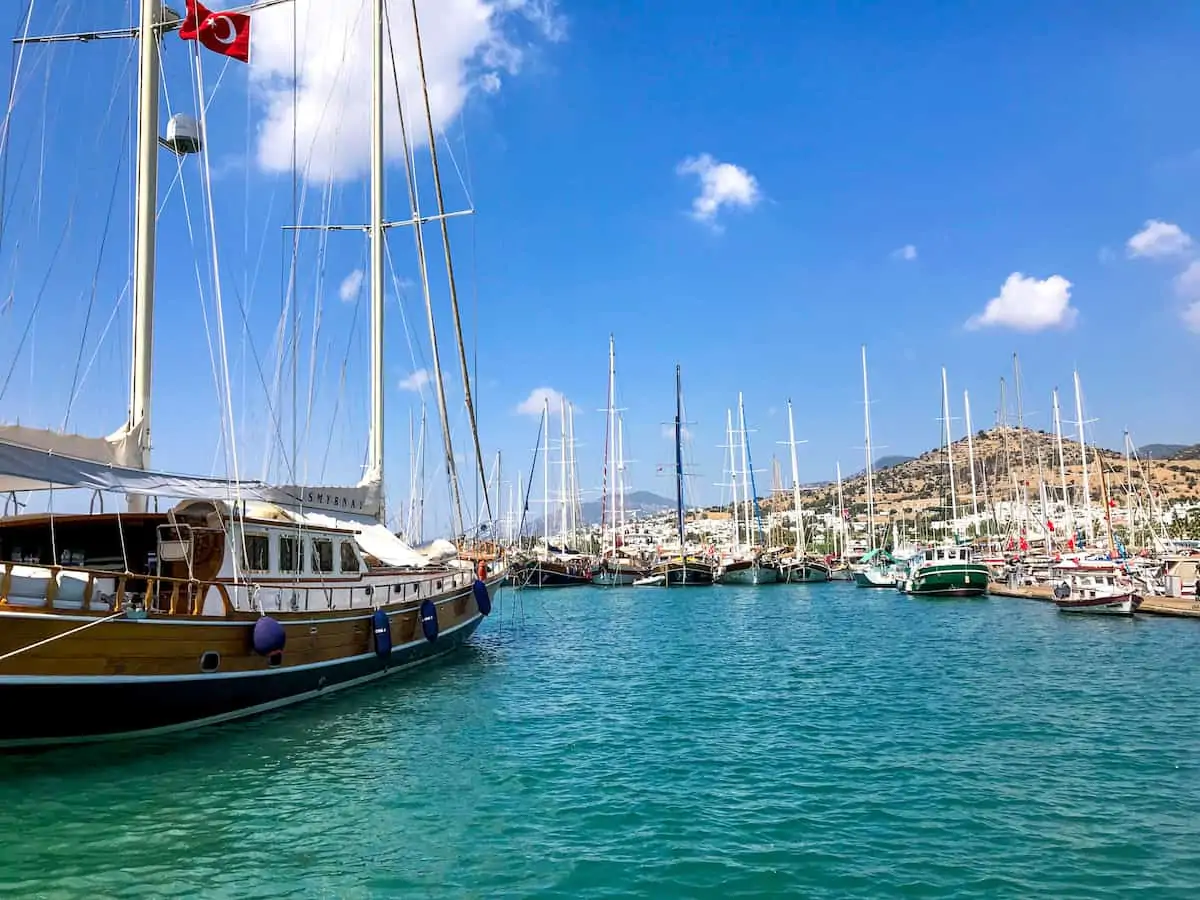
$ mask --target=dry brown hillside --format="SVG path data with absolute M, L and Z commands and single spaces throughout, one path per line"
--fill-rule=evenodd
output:
M 994 428 L 973 436 L 977 491 L 981 506 L 985 497 L 1001 501 L 1012 497 L 1012 468 L 1018 483 L 1028 480 L 1031 499 L 1037 498 L 1039 449 L 1047 486 L 1059 486 L 1058 458 L 1054 435 L 1030 429 Z M 878 515 L 902 514 L 909 515 L 941 505 L 948 491 L 945 449 L 941 448 L 875 473 L 875 502 Z M 1200 498 L 1200 459 L 1175 459 L 1132 462 L 1133 488 L 1144 496 L 1147 482 L 1153 487 L 1156 499 L 1168 504 L 1178 501 L 1193 502 Z M 969 508 L 971 494 L 967 439 L 963 439 L 953 444 L 956 490 L 961 510 Z M 1124 497 L 1127 473 L 1122 453 L 1099 449 L 1113 497 Z M 1063 440 L 1068 489 L 1075 497 L 1082 487 L 1082 468 L 1079 443 Z M 803 490 L 804 505 L 817 511 L 836 506 L 836 485 L 830 484 Z M 866 502 L 866 475 L 860 474 L 845 480 L 843 488 L 846 506 L 856 510 Z M 1093 499 L 1100 497 L 1101 486 L 1095 466 L 1096 450 L 1089 448 L 1088 467 Z M 791 499 L 780 497 L 777 502 L 786 506 Z

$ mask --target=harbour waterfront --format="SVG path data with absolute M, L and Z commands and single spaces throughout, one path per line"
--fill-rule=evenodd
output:
M 427 671 L 258 718 L 158 741 L 73 748 L 5 759 L 0 774 L 0 805 L 11 828 L 0 850 L 0 893 L 23 897 L 204 895 L 238 897 L 625 897 L 1190 897 L 1200 892 L 1200 759 L 1196 623 L 1184 620 L 1071 619 L 1046 604 L 987 598 L 933 601 L 831 583 L 698 589 L 578 588 L 567 592 L 507 591 L 466 651 Z

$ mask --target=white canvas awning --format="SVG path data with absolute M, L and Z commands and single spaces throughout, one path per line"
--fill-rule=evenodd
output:
M 379 523 L 338 517 L 312 512 L 297 513 L 286 511 L 289 518 L 314 526 L 336 528 L 353 532 L 360 551 L 378 560 L 385 565 L 404 568 L 421 568 L 442 561 L 416 550 Z
M 324 510 L 369 518 L 377 516 L 380 510 L 381 490 L 378 483 L 343 487 L 271 485 L 258 481 L 235 482 L 224 478 L 176 474 L 142 469 L 128 464 L 128 446 L 115 442 L 4 425 L 0 430 L 0 493 L 51 488 L 78 488 L 96 491 L 140 495 L 156 495 L 181 499 L 204 499 L 230 502 L 263 501 L 291 509 Z M 102 443 L 111 443 L 111 452 L 105 454 Z

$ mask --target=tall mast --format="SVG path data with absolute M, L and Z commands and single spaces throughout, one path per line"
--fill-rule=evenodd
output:
M 951 532 L 957 539 L 957 532 L 956 528 L 958 516 L 952 448 L 952 438 L 950 424 L 950 412 L 948 398 L 947 380 L 945 367 L 942 367 L 942 382 L 944 430 L 946 443 L 946 450 L 952 513 Z
M 427 431 L 427 411 L 422 403 L 420 427 L 418 437 L 418 452 L 419 456 L 418 479 L 417 520 L 417 534 L 419 540 L 423 540 L 424 510 L 426 478 L 425 474 Z
M 729 452 L 729 458 L 732 496 L 732 519 L 734 527 L 734 548 L 740 547 L 741 513 L 739 506 L 736 453 L 737 445 L 734 439 L 734 433 L 731 410 L 727 409 L 727 444 Z
M 865 448 L 867 487 L 868 545 L 868 550 L 873 550 L 875 546 L 875 528 L 873 482 L 873 457 L 871 443 L 870 414 L 870 405 L 868 385 L 866 348 L 864 343 L 862 347 L 862 359 L 864 406 Z
M 603 540 L 605 525 L 612 531 L 612 547 L 615 554 L 616 544 L 616 532 L 608 509 L 608 490 L 609 468 L 612 464 L 614 471 L 614 489 L 616 478 L 616 438 L 614 393 L 615 389 L 615 352 L 613 335 L 610 333 L 609 353 L 608 403 L 607 407 L 605 453 L 602 478 L 601 536 Z
M 617 420 L 617 457 L 615 494 L 616 522 L 623 539 L 623 535 L 625 523 L 625 466 L 623 446 L 623 419 L 618 415 Z
M 417 193 L 415 166 L 409 152 L 410 144 L 403 109 L 401 107 L 398 118 L 401 140 L 405 154 L 405 178 L 410 207 L 414 221 L 413 232 L 418 268 L 426 312 L 430 343 L 430 354 L 442 439 L 445 469 L 449 483 L 451 506 L 452 527 L 456 535 L 463 533 L 463 517 L 456 459 L 453 447 L 440 354 L 437 326 L 429 281 L 423 229 Z
M 1023 407 L 1019 361 L 1018 355 L 1014 352 L 1013 359 L 1014 382 L 1015 386 L 1017 407 L 1018 441 L 1019 458 L 1021 469 L 1021 476 L 1020 480 L 1023 520 L 1027 533 L 1030 533 L 1029 524 L 1028 473 L 1027 459 L 1025 447 L 1025 432 L 1023 422 Z
M 1078 435 L 1082 461 L 1082 475 L 1084 499 L 1085 531 L 1085 536 L 1089 542 L 1093 540 L 1094 534 L 1091 509 L 1090 488 L 1086 449 L 1085 424 L 1083 417 L 1080 382 L 1077 369 L 1073 373 Z
M 840 557 L 844 562 L 846 555 L 845 507 L 844 506 L 842 477 L 839 460 L 836 464 L 837 488 L 838 509 L 837 513 L 838 531 L 840 535 Z
M 569 509 L 570 533 L 573 546 L 577 543 L 576 539 L 577 535 L 578 485 L 575 452 L 573 403 L 567 403 L 567 428 L 569 479 Z
M 1058 390 L 1054 388 L 1052 396 L 1055 437 L 1059 466 L 1060 478 L 1060 484 L 1067 523 L 1067 532 L 1073 537 L 1075 528 L 1073 518 L 1073 505 L 1069 497 L 1062 437 L 1062 432 Z
M 1010 528 L 1014 525 L 1016 520 L 1015 509 L 1018 497 L 1016 475 L 1012 465 L 1008 419 L 1006 384 L 1006 378 L 1000 377 L 1000 401 L 999 420 L 1003 441 L 1003 452 L 1005 464 L 1010 483 L 1011 493 L 1011 500 L 1009 509 L 1008 524 Z
M 1114 541 L 1111 517 L 1111 505 L 1108 492 L 1106 476 L 1098 448 L 1093 448 L 1096 455 L 1096 466 L 1100 474 L 1102 494 L 1102 501 L 1104 505 L 1105 519 L 1110 559 L 1115 560 L 1118 556 Z
M 789 397 L 787 402 L 788 412 L 789 441 L 794 513 L 796 520 L 796 558 L 803 558 L 805 551 L 805 545 L 798 474 L 798 466 L 792 402 Z
M 402 531 L 408 540 L 412 542 L 412 535 L 415 506 L 417 461 L 415 445 L 415 435 L 413 411 L 410 406 L 408 413 L 409 461 L 409 494 L 408 507 L 402 523 Z
M 752 513 L 751 506 L 754 498 L 750 489 L 751 477 L 748 458 L 747 435 L 742 394 L 740 391 L 738 397 L 739 419 L 739 429 L 742 461 L 744 509 L 747 547 L 752 546 Z
M 548 552 L 549 548 L 550 525 L 549 527 L 550 514 L 549 474 L 550 460 L 549 418 L 548 397 L 544 397 L 543 423 L 546 431 L 546 438 L 543 448 L 543 475 L 544 487 L 543 502 L 544 510 L 543 521 L 544 541 Z
M 972 520 L 978 532 L 979 518 L 975 464 L 975 459 L 973 449 L 973 435 L 970 406 L 969 392 L 964 389 L 964 399 L 965 421 L 970 469 L 971 496 L 972 506 Z
M 448 217 L 446 213 L 439 170 L 437 145 L 424 61 L 416 0 L 412 0 L 415 47 L 424 105 L 428 142 L 438 216 L 448 282 L 448 287 L 460 365 L 464 399 L 472 435 L 479 479 L 482 486 L 485 508 L 489 519 L 492 514 L 484 471 L 484 464 L 477 426 L 476 412 L 472 397 L 469 367 L 462 333 L 461 320 L 448 229 Z M 374 0 L 378 19 L 382 23 L 384 0 Z M 457 499 L 457 471 L 451 454 L 450 464 L 455 481 L 455 495 Z M 414 208 L 415 228 L 421 227 L 419 214 Z M 382 54 L 381 51 L 378 81 L 382 84 Z M 448 451 L 450 445 L 447 437 Z
M 369 318 L 370 346 L 369 427 L 367 464 L 363 483 L 382 486 L 384 474 L 384 309 L 385 247 L 384 192 L 385 186 L 384 161 L 384 0 L 373 0 L 371 102 L 370 181 L 370 304 Z M 385 518 L 381 499 L 379 517 Z
M 564 539 L 567 532 L 568 522 L 567 505 L 568 501 L 567 458 L 567 427 L 566 404 L 565 398 L 560 396 L 560 460 L 559 509 L 559 526 Z
M 1130 547 L 1136 546 L 1136 537 L 1134 529 L 1133 492 L 1131 461 L 1131 438 L 1127 428 L 1124 433 L 1124 447 L 1126 478 L 1126 489 L 1127 531 L 1128 543 Z
M 674 423 L 675 437 L 676 463 L 677 523 L 680 544 L 681 562 L 686 562 L 685 525 L 684 494 L 684 485 L 682 451 L 682 404 L 681 371 L 680 367 L 677 363 L 675 372 L 676 390 L 676 410 Z
M 137 442 L 139 466 L 147 469 L 150 464 L 151 391 L 153 352 L 153 313 L 155 294 L 155 274 L 159 99 L 159 3 L 154 0 L 142 0 L 139 22 L 138 113 L 137 135 L 135 229 L 134 243 L 132 360 L 128 417 L 124 432 Z M 146 497 L 130 495 L 127 502 L 131 511 L 145 511 Z

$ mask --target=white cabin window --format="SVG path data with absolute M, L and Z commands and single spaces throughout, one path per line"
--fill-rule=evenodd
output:
M 341 572 L 347 574 L 359 573 L 361 569 L 358 556 L 353 542 L 349 541 L 339 542 Z
M 298 550 L 299 539 L 293 536 L 281 535 L 279 539 L 279 571 L 283 573 L 297 573 L 300 568 L 299 564 L 300 558 Z
M 332 573 L 334 569 L 333 541 L 328 538 L 315 538 L 310 541 L 311 551 L 311 571 L 315 573 Z
M 270 543 L 268 535 L 259 533 L 243 534 L 243 568 L 249 572 L 267 572 L 270 568 Z

